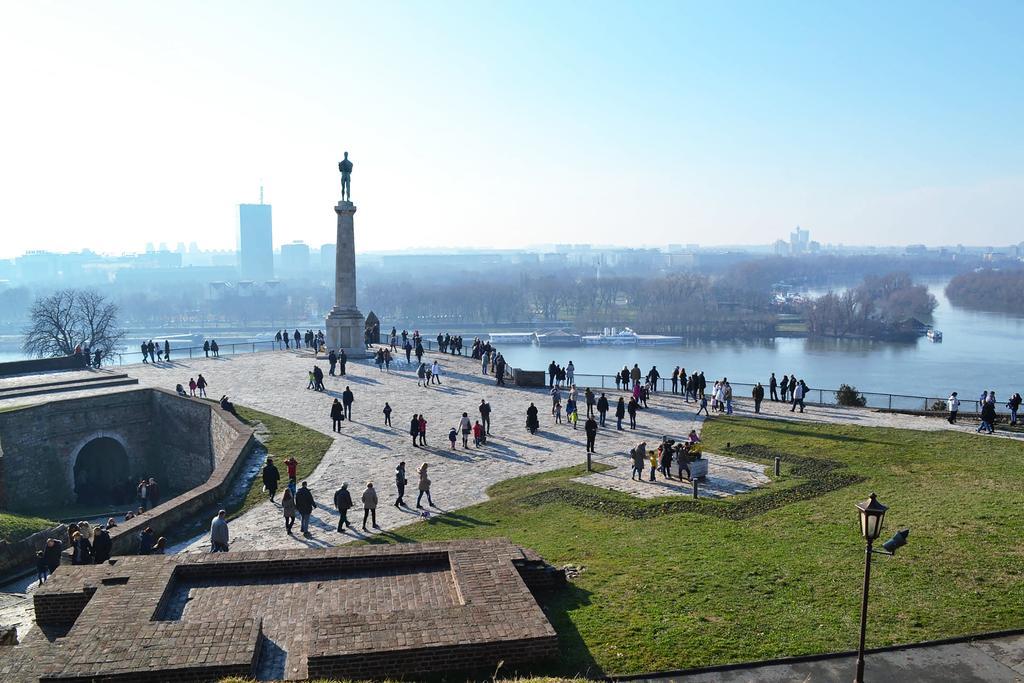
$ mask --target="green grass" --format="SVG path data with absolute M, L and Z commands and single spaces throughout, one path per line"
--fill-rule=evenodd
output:
M 705 424 L 703 437 L 709 451 L 724 453 L 729 442 L 735 451 L 771 458 L 776 451 L 786 457 L 782 478 L 763 490 L 726 501 L 683 506 L 663 501 L 646 502 L 572 483 L 580 467 L 502 482 L 490 489 L 491 501 L 381 535 L 380 543 L 502 536 L 534 549 L 556 566 L 572 563 L 587 569 L 565 589 L 542 599 L 543 605 L 560 636 L 560 662 L 535 674 L 626 674 L 856 648 L 864 552 L 854 504 L 874 491 L 889 508 L 884 537 L 905 526 L 911 529 L 909 544 L 894 557 L 875 556 L 869 622 L 869 647 L 1024 626 L 1024 455 L 1020 442 L 969 434 L 786 423 L 777 421 L 715 418 Z M 779 499 L 778 491 L 804 492 Z M 833 465 L 808 468 L 812 460 Z
M 332 443 L 332 438 L 317 431 L 288 420 L 242 406 L 236 406 L 237 413 L 247 424 L 263 423 L 267 433 L 261 436 L 282 477 L 280 485 L 282 489 L 287 483 L 287 471 L 284 461 L 293 455 L 298 462 L 296 481 L 300 482 L 309 476 L 319 464 Z M 258 475 L 254 478 L 251 488 L 239 507 L 229 512 L 233 519 L 268 499 L 263 490 L 262 477 Z
M 58 522 L 39 517 L 28 516 L 5 512 L 0 512 L 0 539 L 10 542 L 18 541 L 34 533 L 57 526 Z

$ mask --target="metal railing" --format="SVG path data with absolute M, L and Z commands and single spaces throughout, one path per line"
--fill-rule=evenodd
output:
M 946 397 L 933 397 L 857 391 L 859 395 L 865 399 L 865 407 L 879 409 L 906 411 L 933 411 L 933 406 L 938 402 L 942 404 L 941 410 L 945 411 Z M 602 375 L 574 373 L 575 385 L 582 390 L 584 387 L 616 388 L 615 375 Z M 838 390 L 809 388 L 804 400 L 807 405 L 828 406 L 839 406 Z M 756 385 L 751 383 L 730 382 L 733 392 L 733 401 L 753 401 L 751 393 Z M 980 412 L 980 404 L 978 400 L 960 400 L 960 413 Z M 661 377 L 657 382 L 658 392 L 671 392 L 671 378 Z M 1008 414 L 1004 401 L 997 402 L 997 413 Z M 770 403 L 770 391 L 767 385 L 762 384 L 765 392 L 765 401 Z M 710 392 L 714 379 L 711 379 L 705 393 Z M 681 387 L 677 393 L 683 394 Z
M 206 351 L 203 346 L 189 347 L 170 347 L 172 363 L 175 359 L 210 357 L 217 355 L 234 355 L 286 349 L 284 343 L 272 340 L 218 344 L 216 355 L 213 350 Z M 129 352 L 120 352 L 116 353 L 118 365 L 137 363 L 143 362 L 143 352 L 139 351 Z M 163 347 L 160 343 L 157 347 L 162 351 Z M 293 344 L 291 348 L 295 348 Z

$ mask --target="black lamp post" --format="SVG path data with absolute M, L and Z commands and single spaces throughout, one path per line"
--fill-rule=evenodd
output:
M 858 504 L 862 535 L 866 541 L 865 566 L 861 612 L 859 644 L 855 679 L 855 683 L 864 683 L 864 659 L 868 601 L 872 553 L 878 553 L 893 556 L 898 548 L 905 545 L 909 530 L 898 531 L 890 540 L 883 544 L 883 551 L 873 550 L 873 543 L 880 535 L 887 507 L 877 501 L 876 495 L 872 493 L 868 499 Z

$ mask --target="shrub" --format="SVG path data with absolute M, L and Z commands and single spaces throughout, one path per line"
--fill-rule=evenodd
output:
M 866 405 L 867 401 L 865 397 L 854 387 L 844 383 L 839 388 L 836 393 L 837 404 L 841 406 L 862 407 Z
M 943 412 L 947 411 L 948 407 L 947 400 L 937 399 L 932 403 L 930 410 L 937 412 Z

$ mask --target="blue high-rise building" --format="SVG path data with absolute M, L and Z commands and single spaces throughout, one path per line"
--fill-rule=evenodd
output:
M 262 203 L 262 187 L 261 189 L 261 204 L 240 204 L 239 209 L 239 222 L 238 245 L 240 274 L 242 279 L 258 281 L 274 280 L 274 267 L 272 237 L 272 218 L 271 205 Z

